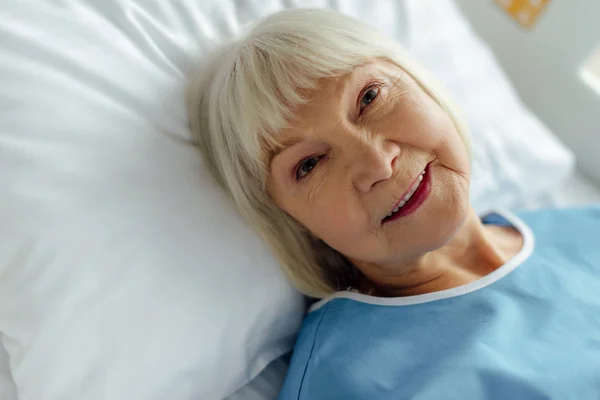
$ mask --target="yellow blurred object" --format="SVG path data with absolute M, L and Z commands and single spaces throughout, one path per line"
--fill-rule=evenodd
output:
M 544 9 L 551 0 L 495 0 L 498 5 L 511 17 L 518 23 L 524 27 L 531 28 L 536 22 Z

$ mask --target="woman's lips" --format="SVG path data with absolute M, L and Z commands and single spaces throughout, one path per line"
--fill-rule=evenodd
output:
M 390 216 L 386 216 L 382 221 L 382 223 L 390 222 L 413 213 L 420 207 L 427 198 L 431 190 L 431 181 L 430 164 L 428 164 L 422 174 L 418 175 L 423 177 L 422 180 L 412 195 L 398 210 Z M 394 209 L 402 203 L 406 195 L 405 194 L 394 208 Z M 417 181 L 416 179 L 411 186 L 412 189 Z M 409 194 L 411 189 L 410 188 L 408 192 Z

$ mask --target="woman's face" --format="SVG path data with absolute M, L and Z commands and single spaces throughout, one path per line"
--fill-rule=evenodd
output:
M 320 239 L 344 255 L 360 269 L 367 263 L 381 268 L 399 268 L 405 263 L 415 262 L 423 255 L 444 245 L 452 238 L 467 216 L 468 210 L 469 160 L 465 147 L 450 118 L 442 108 L 424 92 L 410 76 L 392 63 L 379 60 L 356 68 L 352 73 L 341 78 L 322 80 L 319 89 L 311 93 L 310 101 L 297 110 L 297 124 L 281 133 L 286 146 L 272 158 L 267 188 L 275 203 Z

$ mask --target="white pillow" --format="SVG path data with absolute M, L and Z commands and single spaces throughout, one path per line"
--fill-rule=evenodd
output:
M 285 355 L 272 362 L 254 379 L 239 390 L 225 399 L 226 400 L 276 400 L 283 385 L 289 365 L 289 359 Z
M 207 174 L 198 152 L 185 142 L 189 137 L 183 102 L 186 71 L 219 40 L 238 31 L 241 24 L 293 4 L 289 1 L 109 1 L 0 2 L 0 257 L 0 326 L 20 400 L 87 399 L 222 399 L 256 376 L 270 361 L 290 350 L 304 311 L 304 300 L 283 278 L 267 248 L 246 225 Z M 384 26 L 390 34 L 401 35 L 401 7 L 391 0 L 371 4 L 356 0 L 344 2 L 342 10 Z M 297 2 L 325 6 L 329 1 Z
M 162 3 L 90 2 L 3 2 L 0 12 L 0 91 L 0 325 L 20 400 L 85 399 L 221 399 L 248 381 L 273 359 L 290 350 L 304 310 L 304 299 L 285 281 L 266 247 L 236 214 L 226 198 L 207 175 L 197 151 L 180 139 L 188 137 L 181 92 L 185 70 L 200 50 L 195 38 L 200 28 L 209 31 L 211 26 L 200 20 L 195 3 Z M 233 9 L 232 3 L 219 3 L 227 16 Z M 225 20 L 215 14 L 212 24 Z
M 407 14 L 407 46 L 411 53 L 435 76 L 439 79 L 465 114 L 471 131 L 474 152 L 472 173 L 471 200 L 475 210 L 482 211 L 489 208 L 508 208 L 521 205 L 529 198 L 554 187 L 573 171 L 575 157 L 523 104 L 489 48 L 476 35 L 470 25 L 453 0 L 404 0 Z

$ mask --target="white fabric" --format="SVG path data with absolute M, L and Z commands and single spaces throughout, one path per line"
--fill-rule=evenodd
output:
M 295 3 L 288 1 L 62 1 L 9 1 L 0 3 L 0 242 L 0 326 L 20 400 L 87 399 L 221 399 L 249 381 L 272 360 L 290 350 L 304 310 L 304 299 L 284 280 L 266 246 L 235 213 L 228 200 L 208 176 L 197 151 L 184 141 L 189 138 L 182 96 L 186 71 L 216 42 L 238 31 L 243 23 Z M 355 0 L 344 2 L 342 10 L 365 16 L 384 15 L 373 22 L 387 27 L 390 34 L 401 35 L 399 9 L 392 0 L 377 2 L 378 7 Z M 330 2 L 312 2 L 323 7 Z
M 286 356 L 282 356 L 271 363 L 255 378 L 249 383 L 236 392 L 224 400 L 276 400 L 279 393 L 284 382 L 289 365 L 289 361 Z
M 189 138 L 182 100 L 185 71 L 218 41 L 238 31 L 242 24 L 284 7 L 307 5 L 334 6 L 402 40 L 405 4 L 394 0 L 329 2 L 272 0 L 266 1 L 98 1 L 90 0 L 45 2 L 23 1 L 0 2 L 0 278 L 0 325 L 20 400 L 87 399 L 222 399 L 253 378 L 269 361 L 290 350 L 304 307 L 303 299 L 284 281 L 267 249 L 239 217 L 207 175 L 197 152 L 184 142 Z M 566 165 L 549 135 L 534 136 L 549 143 L 550 156 L 534 151 L 527 162 L 511 163 L 517 142 L 476 130 L 475 146 L 485 149 L 484 160 L 493 152 L 493 165 L 480 162 L 478 167 L 496 171 L 475 183 L 474 196 L 503 189 L 515 194 L 515 179 L 541 165 L 558 177 Z M 424 23 L 424 14 L 416 12 L 416 2 L 411 3 L 411 48 L 417 51 L 414 40 L 439 25 L 451 32 L 441 16 L 415 35 L 415 24 Z M 506 180 L 496 166 L 508 161 L 512 169 Z M 421 58 L 441 47 L 422 45 Z M 540 190 L 550 182 L 545 178 L 534 188 Z
M 541 193 L 525 198 L 521 203 L 517 204 L 516 208 L 527 209 L 535 209 L 553 207 L 558 207 L 581 206 L 595 204 L 600 204 L 600 186 L 585 176 L 580 173 L 576 173 L 569 176 L 556 186 L 545 192 Z

